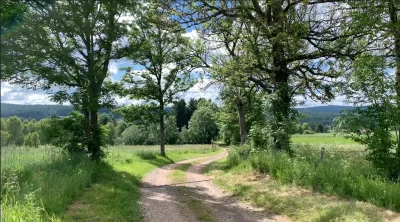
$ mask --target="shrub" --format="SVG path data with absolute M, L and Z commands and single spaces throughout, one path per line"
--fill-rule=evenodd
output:
M 315 134 L 315 132 L 311 130 L 305 130 L 304 129 L 303 134 Z

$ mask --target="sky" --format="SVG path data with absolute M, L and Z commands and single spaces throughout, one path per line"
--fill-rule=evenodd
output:
M 27 89 L 20 85 L 12 85 L 7 82 L 1 81 L 1 103 L 22 104 L 56 104 L 50 100 L 49 95 L 46 91 L 40 90 L 35 90 Z M 203 79 L 186 92 L 179 94 L 179 97 L 184 99 L 187 101 L 194 97 L 194 99 L 203 98 L 210 99 L 220 105 L 219 94 L 219 85 L 212 85 L 206 89 L 205 86 L 211 81 L 207 79 Z M 109 71 L 112 75 L 110 77 L 112 81 L 119 81 L 125 72 L 120 70 L 123 67 L 131 67 L 135 70 L 139 70 L 143 67 L 133 65 L 131 61 L 122 59 L 124 60 L 112 61 L 109 65 Z M 340 96 L 329 103 L 324 104 L 310 100 L 306 100 L 303 107 L 309 107 L 325 105 L 346 105 L 344 101 L 346 99 L 342 96 Z M 117 105 L 125 105 L 142 103 L 141 101 L 133 100 L 126 98 L 116 98 Z M 186 36 L 193 38 L 197 37 L 196 36 L 195 30 L 192 28 L 186 30 L 187 32 Z M 303 98 L 297 97 L 297 101 L 303 101 Z M 57 90 L 56 88 L 52 90 Z

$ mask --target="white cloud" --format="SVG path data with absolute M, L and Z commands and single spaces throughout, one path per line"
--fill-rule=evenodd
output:
M 197 83 L 191 88 L 186 92 L 183 92 L 178 95 L 178 97 L 183 99 L 188 102 L 191 98 L 198 99 L 200 98 L 211 99 L 213 102 L 220 103 L 219 96 L 219 85 L 211 85 L 207 87 L 211 80 L 207 79 L 203 79 L 203 80 Z
M 2 103 L 23 104 L 54 104 L 56 103 L 50 101 L 49 96 L 45 91 L 41 90 L 32 90 L 24 88 L 20 85 L 12 85 L 7 82 L 2 81 L 1 84 L 1 101 Z

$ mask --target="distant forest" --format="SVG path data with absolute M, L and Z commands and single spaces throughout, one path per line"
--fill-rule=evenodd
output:
M 1 103 L 1 117 L 7 118 L 8 117 L 15 116 L 19 117 L 23 119 L 34 119 L 38 120 L 49 117 L 53 115 L 63 117 L 61 116 L 66 116 L 73 110 L 73 106 L 59 105 L 29 105 L 11 104 Z M 343 110 L 348 110 L 354 108 L 351 106 L 317 106 L 319 107 L 299 108 L 298 107 L 298 111 L 302 114 L 301 120 L 300 118 L 301 123 L 321 124 L 325 126 L 331 125 L 334 118 Z M 105 109 L 101 109 L 99 113 L 106 113 L 112 115 L 109 110 Z M 173 109 L 168 107 L 167 109 Z M 116 116 L 117 118 L 120 116 Z
M 73 111 L 73 107 L 65 105 L 29 105 L 13 104 L 1 103 L 1 117 L 6 118 L 13 116 L 16 116 L 22 119 L 29 119 L 29 120 L 33 119 L 38 120 L 50 117 L 54 115 L 60 117 L 66 116 Z M 106 113 L 111 115 L 110 111 L 106 109 L 100 109 L 99 113 Z

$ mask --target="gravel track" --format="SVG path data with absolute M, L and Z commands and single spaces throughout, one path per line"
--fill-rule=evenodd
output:
M 282 221 L 282 222 L 291 221 L 288 217 L 274 214 L 266 214 L 260 209 L 254 208 L 247 204 L 238 201 L 213 184 L 211 177 L 202 174 L 202 170 L 206 165 L 223 158 L 229 154 L 225 148 L 223 152 L 212 156 L 197 158 L 183 161 L 165 166 L 157 169 L 152 172 L 144 179 L 140 190 L 141 196 L 141 204 L 143 215 L 143 221 L 148 222 L 186 222 L 199 221 L 196 216 L 189 208 L 180 202 L 182 195 L 180 188 L 184 187 L 187 195 L 202 202 L 203 206 L 213 213 L 212 217 L 221 222 L 248 222 L 252 221 L 257 222 Z M 195 163 L 186 171 L 186 184 L 172 184 L 168 179 L 168 175 L 181 165 L 188 163 Z

